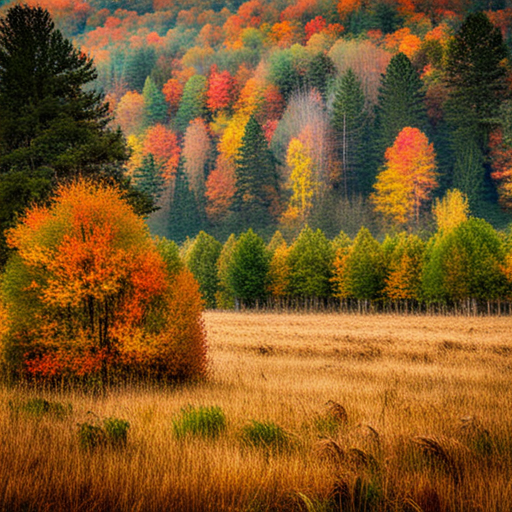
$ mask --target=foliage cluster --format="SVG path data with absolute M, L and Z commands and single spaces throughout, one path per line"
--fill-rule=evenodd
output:
M 176 379 L 202 376 L 206 368 L 205 337 L 201 316 L 203 306 L 198 286 L 192 275 L 180 262 L 176 246 L 161 239 L 157 244 L 153 241 L 143 220 L 136 215 L 117 188 L 101 186 L 81 180 L 59 188 L 51 204 L 46 207 L 35 207 L 28 211 L 17 226 L 8 231 L 7 239 L 14 252 L 9 261 L 2 279 L 2 302 L 8 322 L 1 339 L 2 362 L 7 372 L 16 376 L 47 380 L 68 378 L 105 380 L 124 373 Z

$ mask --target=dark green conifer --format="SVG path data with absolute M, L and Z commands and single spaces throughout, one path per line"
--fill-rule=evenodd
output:
M 148 127 L 158 123 L 163 124 L 167 122 L 167 116 L 168 106 L 166 102 L 165 97 L 161 90 L 157 87 L 153 80 L 148 76 L 145 81 L 145 82 L 142 94 L 144 99 L 144 105 L 143 126 L 147 128 Z
M 193 237 L 200 231 L 202 223 L 194 193 L 191 191 L 187 177 L 183 169 L 183 161 L 181 160 L 178 167 L 175 179 L 173 196 L 171 202 L 171 208 L 169 222 L 168 238 L 175 241 L 179 244 L 183 242 L 187 237 Z
M 400 131 L 406 126 L 420 129 L 423 133 L 428 133 L 428 123 L 424 99 L 423 84 L 417 72 L 406 55 L 398 52 L 391 60 L 383 76 L 379 92 L 379 98 L 377 108 L 376 131 L 376 143 L 378 166 L 382 163 L 385 150 L 392 145 Z
M 257 228 L 265 228 L 273 221 L 271 211 L 278 200 L 278 181 L 276 169 L 276 161 L 270 149 L 261 127 L 254 116 L 250 117 L 246 127 L 236 164 L 236 184 L 237 190 L 235 194 L 232 209 L 236 214 L 239 225 L 243 228 L 250 226 Z

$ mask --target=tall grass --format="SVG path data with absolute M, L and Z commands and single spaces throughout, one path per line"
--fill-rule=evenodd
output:
M 291 511 L 510 511 L 512 500 L 512 388 L 512 343 L 510 339 L 510 318 L 406 317 L 394 316 L 245 314 L 210 312 L 205 317 L 210 349 L 211 378 L 203 383 L 172 388 L 146 385 L 109 389 L 99 395 L 66 389 L 0 388 L 0 511 L 32 511 Z M 129 424 L 128 436 L 119 447 L 104 442 L 91 451 L 80 447 L 79 430 L 82 424 L 103 425 L 111 418 L 121 418 Z M 175 426 L 185 411 L 215 412 L 216 435 L 175 435 Z M 247 428 L 251 426 L 261 433 L 284 433 L 292 449 L 268 450 L 268 442 L 247 444 Z M 62 409 L 65 415 L 45 411 Z M 216 418 L 221 411 L 226 421 Z

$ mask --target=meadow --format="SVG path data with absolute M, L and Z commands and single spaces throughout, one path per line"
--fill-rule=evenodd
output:
M 36 389 L 26 386 L 0 387 L 0 511 L 26 511 L 287 511 L 510 511 L 512 504 L 512 351 L 510 317 L 415 316 L 327 314 L 286 314 L 207 312 L 204 316 L 209 345 L 210 375 L 206 381 L 182 386 L 130 385 L 92 393 L 77 389 Z M 109 417 L 129 422 L 126 440 L 94 443 L 79 433 L 84 424 L 99 429 Z M 196 433 L 185 422 L 192 412 L 203 411 L 210 422 Z

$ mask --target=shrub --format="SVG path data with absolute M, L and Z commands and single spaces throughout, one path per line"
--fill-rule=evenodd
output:
M 253 419 L 250 424 L 243 427 L 241 434 L 241 438 L 244 444 L 254 447 L 260 447 L 268 449 L 272 451 L 281 451 L 290 447 L 291 445 L 291 439 L 289 434 L 281 427 L 272 422 L 260 422 Z
M 52 402 L 42 398 L 33 398 L 23 402 L 9 401 L 9 407 L 11 411 L 17 414 L 21 413 L 35 417 L 41 417 L 44 415 L 51 415 L 60 419 L 68 415 L 72 412 L 72 404 L 64 404 L 57 402 Z
M 79 424 L 78 437 L 79 446 L 83 449 L 90 450 L 102 446 L 110 446 L 114 448 L 124 447 L 127 442 L 128 430 L 130 426 L 129 422 L 123 419 L 111 418 L 103 419 L 102 425 L 93 424 L 87 422 Z
M 113 376 L 131 374 L 178 379 L 202 376 L 206 370 L 206 347 L 204 330 L 201 317 L 202 303 L 197 284 L 191 275 L 177 260 L 172 247 L 162 241 L 157 244 L 152 240 L 143 219 L 137 216 L 116 188 L 94 184 L 85 180 L 60 187 L 52 203 L 47 207 L 34 207 L 28 211 L 17 226 L 7 232 L 7 239 L 14 252 L 7 266 L 2 285 L 2 293 L 8 316 L 8 332 L 2 336 L 0 347 L 5 370 L 15 377 L 28 377 L 40 380 L 99 378 L 101 382 Z
M 207 407 L 194 407 L 190 406 L 182 409 L 180 416 L 173 421 L 173 431 L 177 438 L 182 438 L 188 435 L 199 435 L 205 437 L 216 437 L 226 429 L 226 419 L 224 413 L 221 408 L 217 406 Z

